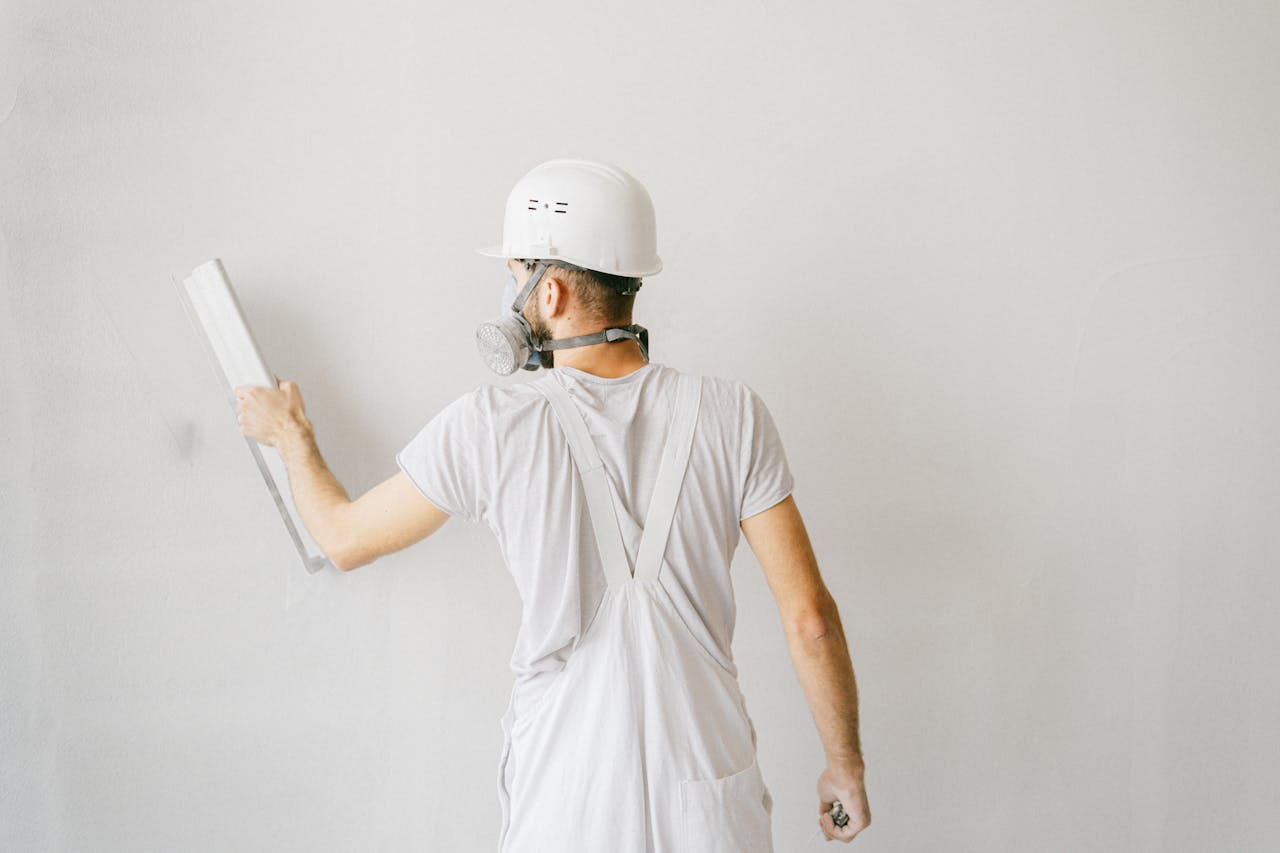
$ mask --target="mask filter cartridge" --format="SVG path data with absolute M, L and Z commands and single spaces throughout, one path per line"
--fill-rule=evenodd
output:
M 509 375 L 519 369 L 537 370 L 541 365 L 539 354 L 533 347 L 532 331 L 524 317 L 512 307 L 517 297 L 515 276 L 511 274 L 507 280 L 498 318 L 480 324 L 476 330 L 477 349 L 483 362 L 496 374 Z

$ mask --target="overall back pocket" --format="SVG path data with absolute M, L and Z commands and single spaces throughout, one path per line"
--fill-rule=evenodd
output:
M 771 826 L 772 799 L 763 780 L 757 757 L 753 754 L 750 765 L 744 769 L 725 777 L 707 780 L 680 780 L 679 785 L 684 849 L 701 853 L 773 853 Z

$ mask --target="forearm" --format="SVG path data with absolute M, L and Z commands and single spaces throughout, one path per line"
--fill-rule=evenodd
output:
M 293 501 L 301 520 L 316 542 L 331 560 L 339 554 L 344 544 L 341 523 L 341 513 L 350 503 L 349 496 L 325 463 L 317 446 L 310 421 L 305 418 L 284 432 L 276 445 L 286 468 Z
M 809 619 L 792 630 L 788 640 L 794 666 L 800 683 L 805 694 L 826 753 L 828 764 L 834 769 L 861 776 L 864 767 L 860 742 L 856 684 L 850 655 L 839 613 L 834 601 L 830 601 L 822 616 Z

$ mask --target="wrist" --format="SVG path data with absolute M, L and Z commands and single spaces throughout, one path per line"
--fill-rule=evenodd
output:
M 833 773 L 851 778 L 862 779 L 865 773 L 865 766 L 862 754 L 833 756 L 828 754 L 827 760 L 828 766 Z
M 288 447 L 303 445 L 312 438 L 312 424 L 304 415 L 300 415 L 288 422 L 281 432 L 278 441 L 279 448 L 282 452 Z

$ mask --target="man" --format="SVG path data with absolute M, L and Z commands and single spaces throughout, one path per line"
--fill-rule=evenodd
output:
M 503 244 L 479 252 L 505 259 L 508 276 L 502 315 L 476 330 L 480 356 L 498 374 L 542 369 L 538 379 L 504 386 L 482 385 L 445 406 L 395 457 L 401 471 L 352 502 L 320 457 L 296 384 L 282 381 L 277 389 L 239 387 L 241 431 L 282 454 L 299 514 L 336 567 L 348 572 L 431 535 L 453 514 L 491 527 L 523 601 L 522 624 L 510 665 L 516 677 L 502 725 L 505 743 L 497 770 L 500 851 L 772 852 L 772 798 L 756 759 L 757 734 L 740 691 L 731 646 L 736 611 L 728 568 L 742 531 L 764 570 L 829 762 L 818 778 L 819 825 L 826 838 L 848 841 L 870 823 L 858 729 L 854 677 L 838 610 L 823 581 L 792 492 L 793 480 L 776 427 L 761 397 L 741 381 L 688 374 L 648 359 L 648 330 L 632 323 L 632 307 L 643 276 L 660 272 L 652 202 L 638 180 L 610 163 L 563 159 L 542 164 L 520 179 L 507 200 Z

